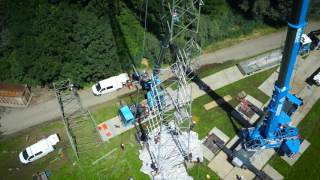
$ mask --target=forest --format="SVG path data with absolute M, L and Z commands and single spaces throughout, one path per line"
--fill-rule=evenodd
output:
M 163 0 L 26 0 L 2 0 L 0 6 L 0 81 L 5 82 L 23 83 L 35 86 L 49 87 L 55 81 L 70 78 L 81 86 L 90 83 L 130 70 L 133 64 L 139 67 L 142 58 L 148 59 L 151 66 L 159 54 L 160 44 L 162 36 L 160 17 L 161 17 L 160 7 Z M 237 37 L 251 33 L 254 29 L 264 25 L 275 27 L 283 27 L 286 23 L 293 0 L 205 0 L 200 23 L 199 44 L 204 47 L 227 38 Z M 313 0 L 311 5 L 310 16 L 315 17 L 320 17 L 320 0 Z M 144 29 L 146 2 L 148 11 L 146 30 Z M 165 63 L 169 63 L 171 58 L 166 58 Z

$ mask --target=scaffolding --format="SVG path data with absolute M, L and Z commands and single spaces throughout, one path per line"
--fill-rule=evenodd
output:
M 54 91 L 60 107 L 61 117 L 64 123 L 67 135 L 77 160 L 81 157 L 82 154 L 87 152 L 87 151 L 97 147 L 100 145 L 100 142 L 97 129 L 96 128 L 97 126 L 92 116 L 88 110 L 84 108 L 81 102 L 77 89 L 70 79 L 62 81 L 53 83 Z
M 191 131 L 193 126 L 191 109 L 192 107 L 192 95 L 190 83 L 192 77 L 194 64 L 191 60 L 196 55 L 201 53 L 201 49 L 197 42 L 197 35 L 199 27 L 200 15 L 201 7 L 203 4 L 202 0 L 164 0 L 162 3 L 162 22 L 166 22 L 164 27 L 166 35 L 163 40 L 160 54 L 156 68 L 155 75 L 151 77 L 151 92 L 153 99 L 153 103 L 152 107 L 147 107 L 149 114 L 143 121 L 145 125 L 148 137 L 143 150 L 140 153 L 140 159 L 144 162 L 141 170 L 155 179 L 173 179 L 177 178 L 190 179 L 185 169 L 184 164 L 196 161 L 202 161 L 202 153 L 197 133 Z M 166 52 L 165 49 L 170 47 L 172 55 L 175 61 L 169 68 L 164 69 L 160 69 L 161 62 Z M 162 83 L 159 83 L 159 74 L 165 71 L 169 71 L 174 76 L 170 78 L 171 83 L 168 88 L 163 88 Z M 177 39 L 183 39 L 184 43 L 176 45 Z
M 179 50 L 177 54 L 176 62 L 166 69 L 162 69 L 162 71 L 171 71 L 174 76 L 171 84 L 168 88 L 163 88 L 162 84 L 157 83 L 156 78 L 151 76 L 152 84 L 151 90 L 154 98 L 152 107 L 147 106 L 149 115 L 142 121 L 146 123 L 146 128 L 148 139 L 145 145 L 149 154 L 152 164 L 160 179 L 170 175 L 167 163 L 176 165 L 180 167 L 180 171 L 187 176 L 184 172 L 182 167 L 185 159 L 188 162 L 194 162 L 198 158 L 202 159 L 201 150 L 194 147 L 199 145 L 200 143 L 197 139 L 197 134 L 191 131 L 193 126 L 191 109 L 192 105 L 192 94 L 191 87 L 188 83 L 190 80 L 189 76 L 190 70 L 189 63 L 190 65 L 190 60 L 183 50 Z M 145 161 L 146 157 L 141 157 L 141 159 Z

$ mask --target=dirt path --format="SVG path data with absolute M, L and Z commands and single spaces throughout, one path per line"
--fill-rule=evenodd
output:
M 12 109 L 3 113 L 2 113 L 0 121 L 1 124 L 0 131 L 6 134 L 11 134 L 32 126 L 48 121 L 56 119 L 60 117 L 59 107 L 56 99 L 52 98 L 45 102 L 33 105 L 26 109 Z M 240 43 L 227 48 L 222 49 L 215 52 L 203 55 L 197 58 L 200 65 L 215 63 L 219 63 L 227 61 L 233 59 L 238 59 L 243 58 L 264 52 L 278 47 L 282 45 L 285 38 L 285 31 L 283 31 L 253 39 L 244 41 Z M 129 92 L 126 88 L 119 91 L 106 95 L 100 97 L 96 97 L 88 90 L 80 92 L 80 96 L 84 106 L 89 107 L 108 101 Z M 311 22 L 307 28 L 307 32 L 315 29 L 320 28 L 320 22 Z M 169 77 L 168 73 L 162 74 L 162 79 Z M 48 91 L 48 93 L 53 93 L 52 91 Z M 52 94 L 49 96 L 52 97 Z

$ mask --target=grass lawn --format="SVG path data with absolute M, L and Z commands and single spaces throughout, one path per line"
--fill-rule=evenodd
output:
M 201 180 L 206 179 L 206 175 L 208 174 L 211 178 L 212 179 L 219 180 L 219 178 L 208 166 L 209 163 L 205 158 L 204 161 L 202 164 L 195 164 L 193 168 L 187 170 L 189 175 L 193 177 L 196 180 Z
M 218 128 L 231 138 L 235 135 L 235 132 L 231 122 L 226 112 L 222 108 L 218 107 L 212 109 L 208 111 L 204 109 L 203 105 L 212 101 L 211 97 L 207 95 L 203 95 L 193 101 L 192 114 L 193 112 L 193 119 L 198 122 L 194 129 L 198 133 L 200 138 L 204 138 L 211 129 L 216 126 Z M 235 99 L 239 92 L 244 91 L 257 99 L 263 103 L 267 102 L 268 96 L 258 89 L 257 87 L 269 77 L 275 70 L 275 67 L 266 71 L 253 75 L 229 85 L 226 86 L 215 91 L 215 92 L 222 97 L 226 95 L 231 95 L 233 99 L 229 103 L 234 107 L 239 103 Z M 240 125 L 236 124 L 237 128 Z
M 319 157 L 320 149 L 320 143 L 319 139 L 320 135 L 320 100 L 318 100 L 311 110 L 303 120 L 298 126 L 300 134 L 303 138 L 308 140 L 312 145 L 306 150 L 297 162 L 292 166 L 289 165 L 277 155 L 274 155 L 272 159 L 269 162 L 272 166 L 284 176 L 284 179 L 297 179 L 301 180 L 316 179 L 320 178 L 319 172 L 320 168 L 320 155 Z
M 113 100 L 108 102 L 97 106 L 98 107 L 90 108 L 90 110 L 92 115 L 98 124 L 103 122 L 107 120 L 116 116 L 117 116 L 117 113 L 120 106 L 119 101 L 115 100 Z

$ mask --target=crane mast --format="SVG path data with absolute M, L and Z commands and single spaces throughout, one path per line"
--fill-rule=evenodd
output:
M 256 151 L 261 149 L 274 148 L 278 149 L 283 153 L 289 156 L 293 155 L 299 152 L 300 146 L 300 140 L 297 127 L 291 126 L 291 117 L 298 107 L 302 105 L 302 100 L 290 93 L 290 84 L 293 72 L 300 46 L 300 40 L 306 24 L 306 18 L 309 4 L 309 0 L 294 0 L 292 11 L 288 21 L 288 28 L 280 70 L 279 76 L 276 82 L 271 100 L 265 111 L 264 115 L 260 118 L 260 122 L 254 127 L 248 129 L 245 134 L 245 141 L 244 145 L 247 150 Z

